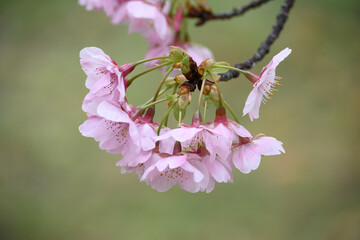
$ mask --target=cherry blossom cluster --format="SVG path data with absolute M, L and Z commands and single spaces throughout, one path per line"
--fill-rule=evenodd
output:
M 85 6 L 87 10 L 100 10 L 105 12 L 113 24 L 117 24 L 121 23 L 129 25 L 129 32 L 137 32 L 143 35 L 147 40 L 149 48 L 145 58 L 151 58 L 166 55 L 170 46 L 178 46 L 190 54 L 198 64 L 204 59 L 209 58 L 213 58 L 212 52 L 207 48 L 198 44 L 190 43 L 187 31 L 187 11 L 193 8 L 202 9 L 207 7 L 204 1 L 200 0 L 141 0 L 79 0 L 79 4 Z M 159 61 L 151 61 L 146 64 L 151 67 Z
M 136 172 L 141 180 L 160 192 L 166 191 L 176 184 L 181 188 L 192 193 L 201 191 L 210 192 L 214 189 L 215 182 L 233 182 L 233 168 L 245 174 L 258 168 L 262 156 L 277 155 L 285 152 L 280 141 L 262 134 L 253 135 L 243 127 L 220 91 L 218 75 L 231 69 L 241 72 L 252 84 L 252 89 L 246 101 L 242 114 L 249 115 L 251 120 L 259 118 L 259 107 L 272 96 L 280 80 L 275 74 L 275 70 L 279 63 L 291 53 L 290 49 L 286 48 L 274 57 L 259 75 L 233 68 L 225 62 L 216 62 L 209 58 L 203 59 L 198 65 L 189 52 L 185 52 L 177 47 L 171 47 L 167 55 L 143 60 L 135 63 L 130 63 L 120 66 L 99 48 L 91 47 L 83 49 L 80 53 L 80 61 L 82 68 L 87 76 L 86 85 L 89 91 L 84 100 L 82 107 L 89 117 L 79 128 L 81 133 L 98 141 L 100 148 L 114 154 L 122 154 L 116 165 L 122 168 L 122 173 Z M 132 106 L 127 100 L 126 93 L 134 80 L 139 79 L 148 72 L 160 68 L 166 70 L 153 97 L 143 104 L 137 107 Z M 189 105 L 193 102 L 192 95 L 197 88 L 199 92 L 197 110 L 193 113 L 192 124 L 183 123 Z M 155 67 L 140 73 L 132 75 L 138 65 L 155 60 L 161 61 Z M 159 123 L 154 121 L 155 109 L 162 103 L 166 103 L 167 112 Z M 207 121 L 207 111 L 210 102 L 216 107 L 216 114 L 212 121 Z M 168 123 L 171 111 L 178 125 L 171 128 Z M 116 1 L 119 5 L 129 3 L 143 1 Z M 225 112 L 230 112 L 234 120 L 228 118 Z M 90 8 L 101 8 L 97 5 L 86 5 Z M 117 16 L 113 9 L 108 15 Z M 112 1 L 100 1 L 104 3 Z

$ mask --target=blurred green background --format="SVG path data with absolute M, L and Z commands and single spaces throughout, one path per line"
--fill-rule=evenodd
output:
M 360 1 L 317 0 L 298 0 L 282 33 L 268 56 L 252 70 L 258 72 L 278 52 L 288 46 L 294 51 L 279 67 L 277 73 L 285 78 L 280 90 L 266 106 L 261 108 L 260 119 L 251 123 L 246 116 L 240 120 L 253 134 L 263 132 L 284 142 L 286 155 L 264 158 L 259 169 L 247 175 L 236 172 L 233 184 L 217 184 L 213 193 L 190 194 L 176 187 L 165 193 L 159 193 L 139 181 L 135 174 L 122 175 L 114 163 L 120 157 L 100 150 L 95 140 L 81 137 L 77 127 L 87 118 L 81 110 L 82 100 L 88 90 L 84 87 L 85 76 L 80 67 L 78 53 L 84 46 L 98 46 L 120 64 L 141 59 L 147 50 L 146 41 L 138 34 L 127 35 L 127 26 L 112 26 L 103 12 L 88 12 L 74 0 L 51 1 L 47 0 L 1 0 L 0 5 L 0 141 L 1 156 L 0 177 L 0 239 L 88 239 L 248 239 L 252 240 L 269 239 L 279 240 L 328 239 L 359 240 L 360 236 L 359 132 L 360 75 Z M 192 41 L 204 44 L 213 50 L 217 60 L 224 60 L 234 64 L 251 56 L 269 32 L 282 1 L 275 0 L 255 11 L 248 12 L 245 16 L 228 21 L 211 22 L 200 28 L 190 27 Z M 246 80 L 240 78 L 222 84 L 223 93 L 240 116 L 251 86 Z M 130 91 L 130 101 L 139 104 L 151 97 L 161 73 L 157 72 L 136 81 Z M 244 4 L 249 1 L 221 1 L 211 0 L 210 4 L 216 12 Z

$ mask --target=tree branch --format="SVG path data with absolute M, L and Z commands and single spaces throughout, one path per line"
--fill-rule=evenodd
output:
M 188 16 L 191 17 L 195 18 L 199 18 L 199 21 L 195 25 L 200 26 L 206 23 L 207 21 L 212 20 L 218 20 L 229 19 L 233 17 L 242 15 L 243 14 L 249 10 L 252 9 L 256 8 L 267 2 L 272 1 L 270 0 L 255 0 L 243 6 L 238 8 L 234 8 L 232 11 L 228 12 L 224 12 L 216 14 L 215 14 L 210 11 L 204 11 L 204 9 L 191 9 Z
M 271 46 L 278 37 L 282 30 L 285 23 L 288 18 L 289 13 L 295 1 L 296 0 L 285 0 L 281 7 L 280 13 L 277 16 L 277 20 L 273 27 L 271 32 L 265 40 L 261 44 L 257 51 L 252 57 L 245 61 L 235 65 L 236 68 L 244 70 L 245 69 L 249 69 L 256 65 L 258 61 L 262 60 L 269 51 Z M 233 70 L 229 70 L 229 71 L 225 73 L 220 75 L 221 81 L 226 81 L 230 80 L 239 76 L 239 72 Z

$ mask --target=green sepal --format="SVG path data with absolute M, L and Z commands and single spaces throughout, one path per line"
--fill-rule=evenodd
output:
M 212 70 L 215 73 L 224 73 L 228 71 L 229 71 L 229 69 L 218 67 L 221 66 L 230 66 L 230 64 L 226 62 L 216 62 L 213 67 Z

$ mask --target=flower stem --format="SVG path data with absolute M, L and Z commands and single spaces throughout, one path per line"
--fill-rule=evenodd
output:
M 162 127 L 163 126 L 165 121 L 167 121 L 168 116 L 170 113 L 170 112 L 174 107 L 177 101 L 176 101 L 170 106 L 169 107 L 165 115 L 161 121 L 158 128 L 157 133 L 157 135 L 159 135 Z
M 224 100 L 223 101 L 223 102 L 226 107 L 230 112 L 234 118 L 234 119 L 239 125 L 239 121 L 234 112 L 228 103 Z
M 199 95 L 198 103 L 197 108 L 197 112 L 200 113 L 200 108 L 202 97 L 205 84 L 206 80 L 206 77 L 207 73 L 205 72 L 202 79 L 202 83 Z
M 216 86 L 219 97 L 219 107 L 222 107 L 224 99 L 223 98 L 221 94 L 220 88 L 219 87 L 216 81 L 215 82 L 215 86 Z
M 154 102 L 151 102 L 147 104 L 145 104 L 142 106 L 140 107 L 143 109 L 145 109 L 149 107 L 165 101 L 169 99 L 166 98 L 165 98 L 158 100 Z
M 160 91 L 159 96 L 160 96 L 170 89 L 169 87 L 166 87 Z M 150 99 L 146 102 L 142 105 L 144 106 L 150 104 L 153 100 L 153 98 Z
M 244 74 L 248 72 L 237 68 L 236 68 L 229 66 L 217 65 L 212 68 L 220 68 L 232 70 L 237 71 Z
M 173 95 L 175 95 L 177 91 L 177 87 L 178 88 L 180 84 L 176 83 L 174 86 L 173 91 Z
M 206 121 L 206 117 L 208 105 L 208 96 L 206 96 L 205 99 L 204 114 L 203 121 L 203 125 L 205 125 Z
M 164 77 L 160 83 L 160 84 L 153 98 L 153 102 L 155 102 L 156 101 L 158 96 L 159 96 L 160 91 L 166 80 L 169 75 L 173 69 L 173 67 L 169 67 L 171 68 L 169 69 Z
M 128 86 L 137 78 L 143 75 L 159 68 L 169 65 L 169 63 L 165 63 L 160 65 L 159 65 L 155 67 L 149 69 L 136 75 L 129 79 L 128 78 L 127 84 L 128 82 Z
M 159 56 L 161 57 L 156 57 L 152 58 L 144 59 L 134 63 L 134 66 L 137 66 L 143 63 L 155 60 L 164 59 L 168 58 L 168 56 Z
M 181 127 L 182 115 L 182 111 L 179 111 L 179 116 L 178 127 L 180 128 Z

